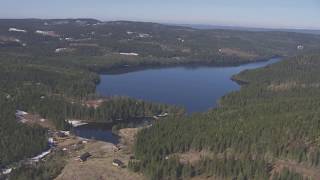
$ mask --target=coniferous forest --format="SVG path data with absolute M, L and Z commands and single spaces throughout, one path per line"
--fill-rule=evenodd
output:
M 146 173 L 150 179 L 183 179 L 197 176 L 214 177 L 224 179 L 303 179 L 303 175 L 291 171 L 287 169 L 278 173 L 275 168 L 279 162 L 293 162 L 303 167 L 319 169 L 320 165 L 320 113 L 320 89 L 320 54 L 294 57 L 264 68 L 242 72 L 233 78 L 246 83 L 239 92 L 232 93 L 222 98 L 219 108 L 210 111 L 206 113 L 194 115 L 190 117 L 179 117 L 168 119 L 140 132 L 137 138 L 135 153 L 139 160 L 130 164 L 132 169 Z M 181 155 L 189 152 L 205 152 L 197 162 L 181 162 Z
M 82 19 L 52 20 L 0 20 L 0 169 L 19 161 L 36 155 L 48 148 L 47 129 L 38 125 L 22 123 L 14 116 L 17 110 L 25 111 L 31 114 L 36 114 L 48 120 L 58 130 L 67 130 L 71 127 L 65 120 L 77 119 L 93 122 L 113 123 L 114 122 L 127 123 L 137 118 L 150 117 L 166 112 L 171 115 L 165 120 L 157 122 L 149 128 L 142 130 L 137 136 L 135 147 L 135 160 L 130 161 L 129 168 L 136 172 L 142 172 L 150 179 L 188 179 L 196 176 L 227 179 L 303 179 L 302 175 L 292 171 L 290 167 L 279 169 L 275 168 L 278 164 L 290 162 L 308 168 L 319 168 L 320 162 L 320 89 L 320 55 L 316 53 L 320 45 L 320 35 L 283 32 L 253 32 L 226 30 L 204 30 L 151 23 L 127 22 L 102 22 L 90 19 Z M 244 84 L 241 90 L 222 97 L 219 108 L 203 113 L 186 116 L 183 108 L 138 100 L 126 97 L 101 97 L 94 92 L 99 81 L 99 73 L 114 73 L 131 71 L 141 68 L 196 64 L 221 66 L 247 63 L 269 58 L 275 56 L 283 56 L 285 61 L 260 69 L 247 71 L 233 77 L 234 80 Z M 41 177 L 46 178 L 53 166 L 40 163 L 40 170 L 35 172 L 27 167 L 18 172 L 26 171 L 31 177 Z M 190 152 L 200 157 L 195 161 L 183 161 L 181 157 Z M 104 99 L 98 107 L 87 106 L 87 101 Z M 22 32 L 7 31 L 12 27 L 26 30 Z M 61 169 L 61 162 L 57 160 L 53 162 Z M 134 56 L 123 55 L 123 53 L 135 53 Z M 304 50 L 297 49 L 298 45 L 303 45 Z M 18 173 L 15 177 L 24 177 Z M 40 28 L 42 34 L 36 33 Z

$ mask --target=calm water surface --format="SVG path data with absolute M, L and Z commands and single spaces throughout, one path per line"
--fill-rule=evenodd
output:
M 102 95 L 107 96 L 127 96 L 144 100 L 181 106 L 185 107 L 189 113 L 205 111 L 216 106 L 219 99 L 230 92 L 239 90 L 240 86 L 231 80 L 232 75 L 238 74 L 242 71 L 266 66 L 279 61 L 279 58 L 275 58 L 264 62 L 258 62 L 232 67 L 198 67 L 194 68 L 186 67 L 174 67 L 159 69 L 151 69 L 121 74 L 108 74 L 100 76 L 101 82 L 97 87 L 97 92 Z
M 112 126 L 117 124 L 115 123 L 102 123 L 92 122 L 85 125 L 80 126 L 72 128 L 72 132 L 77 136 L 87 139 L 91 139 L 108 142 L 115 144 L 119 144 L 119 136 L 118 136 L 112 132 Z M 134 120 L 129 121 L 127 125 L 128 128 L 139 127 L 144 127 L 151 124 L 153 119 L 151 118 L 138 118 Z
M 97 87 L 97 92 L 102 95 L 109 96 L 113 96 L 118 95 L 123 96 L 127 96 L 154 102 L 166 103 L 185 107 L 189 113 L 205 111 L 216 106 L 219 99 L 224 95 L 240 89 L 239 85 L 231 80 L 232 75 L 238 74 L 242 71 L 266 66 L 279 61 L 281 59 L 272 59 L 268 61 L 254 63 L 233 67 L 199 67 L 195 68 L 185 67 L 177 67 L 158 69 L 151 69 L 127 73 L 121 74 L 101 75 L 101 82 Z M 113 134 L 111 130 L 112 125 L 100 123 L 90 123 L 90 124 L 78 127 L 73 129 L 74 133 L 78 136 L 89 139 L 94 139 L 109 142 L 116 144 L 119 142 L 119 137 Z
M 88 124 L 73 128 L 73 130 L 72 130 L 74 134 L 80 137 L 88 139 L 92 139 L 102 141 L 109 142 L 115 144 L 119 143 L 119 137 L 116 135 L 112 133 L 112 125 L 104 123 L 90 123 Z

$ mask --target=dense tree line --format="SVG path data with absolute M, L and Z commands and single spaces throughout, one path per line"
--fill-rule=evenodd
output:
M 37 154 L 47 147 L 46 130 L 40 127 L 18 123 L 14 115 L 17 109 L 37 114 L 50 120 L 57 129 L 68 129 L 67 119 L 80 119 L 103 122 L 125 121 L 145 116 L 150 116 L 165 112 L 183 114 L 180 108 L 120 97 L 111 97 L 97 109 L 84 106 L 86 100 L 97 98 L 95 87 L 99 80 L 98 72 L 125 71 L 141 67 L 168 66 L 186 64 L 231 65 L 245 63 L 276 55 L 284 56 L 300 53 L 297 49 L 297 44 L 303 44 L 306 50 L 314 50 L 319 47 L 320 36 L 280 32 L 251 32 L 211 30 L 200 30 L 149 23 L 121 22 L 110 22 L 106 23 L 86 19 L 88 25 L 84 26 L 73 20 L 68 23 L 60 23 L 60 20 L 0 20 L 0 109 L 0 167 Z M 165 160 L 166 155 L 176 152 L 185 152 L 191 149 L 201 150 L 208 148 L 212 151 L 222 153 L 229 147 L 245 158 L 243 160 L 227 159 L 221 162 L 234 169 L 249 169 L 252 152 L 263 153 L 270 152 L 273 157 L 290 158 L 309 163 L 315 166 L 319 164 L 319 151 L 309 151 L 308 146 L 317 136 L 317 120 L 319 116 L 316 112 L 318 103 L 317 98 L 306 98 L 306 93 L 315 97 L 318 95 L 317 86 L 316 61 L 309 61 L 309 57 L 300 57 L 293 63 L 285 62 L 290 68 L 280 67 L 271 73 L 274 77 L 268 77 L 265 73 L 250 75 L 245 73 L 239 78 L 245 81 L 252 81 L 252 86 L 245 87 L 243 91 L 229 95 L 223 99 L 221 108 L 201 115 L 181 119 L 174 116 L 169 120 L 155 125 L 149 130 L 140 132 L 137 145 L 145 144 L 136 150 L 137 156 L 142 160 L 135 163 L 136 169 L 143 171 L 155 178 L 166 177 L 185 177 L 204 174 L 224 176 L 228 168 L 220 167 L 210 159 L 201 161 L 204 165 L 199 166 L 183 165 L 175 158 Z M 283 88 L 282 81 L 270 81 L 280 76 L 284 81 L 289 79 L 296 71 L 299 76 L 295 85 L 284 85 L 292 87 L 289 92 L 269 90 Z M 54 31 L 61 37 L 52 37 L 39 35 L 33 32 L 39 30 Z M 34 172 L 32 168 L 25 170 L 32 178 L 44 173 L 47 174 L 48 168 Z M 254 169 L 250 171 L 241 171 L 243 175 L 258 173 L 260 177 L 264 176 L 261 170 Z M 71 53 L 55 53 L 56 48 L 72 48 Z M 27 33 L 7 32 L 10 27 L 25 29 Z M 119 55 L 119 52 L 135 52 L 140 54 L 136 57 Z M 268 160 L 260 156 L 256 167 L 264 166 Z M 152 37 L 146 38 L 137 38 L 137 33 L 148 33 Z M 232 171 L 225 176 L 239 176 L 238 171 Z M 8 39 L 19 39 L 21 43 L 11 43 Z M 207 164 L 220 170 L 214 171 L 207 169 Z M 289 132 L 279 139 L 279 134 L 283 131 Z M 257 82 L 265 78 L 264 84 Z M 299 143 L 292 143 L 296 137 Z M 72 38 L 72 43 L 64 38 Z M 131 36 L 128 31 L 136 32 Z M 307 123 L 304 119 L 311 119 Z M 221 53 L 226 50 L 230 53 Z M 259 80 L 254 81 L 253 77 Z
M 2 93 L 0 93 L 1 97 L 0 98 L 0 138 L 0 168 L 12 162 L 21 160 L 27 157 L 33 156 L 39 153 L 44 149 L 48 147 L 47 142 L 47 138 L 46 131 L 40 127 L 36 126 L 31 127 L 23 125 L 17 122 L 15 116 L 15 110 L 13 104 L 9 103 L 4 97 Z
M 42 59 L 41 63 L 36 57 L 20 57 L 13 55 L 11 56 L 2 54 L 0 61 L 0 131 L 1 138 L 0 140 L 0 167 L 4 166 L 22 159 L 33 156 L 47 148 L 47 139 L 46 130 L 37 126 L 32 126 L 18 122 L 15 116 L 16 110 L 21 110 L 33 114 L 37 114 L 44 118 L 49 120 L 54 125 L 56 129 L 64 130 L 69 128 L 69 124 L 65 121 L 68 119 L 77 119 L 89 121 L 96 121 L 108 123 L 118 122 L 125 123 L 129 122 L 137 118 L 156 115 L 166 112 L 170 113 L 183 113 L 182 109 L 176 107 L 142 101 L 124 97 L 110 97 L 100 106 L 96 108 L 86 106 L 86 100 L 91 99 L 98 98 L 95 92 L 95 87 L 99 80 L 98 75 L 87 70 L 73 65 L 66 66 L 50 61 L 50 59 Z
M 81 65 L 99 69 L 105 69 L 105 66 L 99 66 L 99 64 L 105 64 L 119 67 L 133 62 L 127 59 L 134 59 L 133 64 L 153 65 L 164 64 L 174 65 L 178 64 L 199 63 L 215 65 L 231 65 L 253 61 L 270 57 L 275 55 L 286 56 L 301 53 L 297 48 L 298 45 L 303 45 L 305 51 L 309 51 L 318 49 L 320 41 L 320 36 L 316 35 L 284 32 L 252 32 L 229 30 L 208 30 L 194 29 L 186 27 L 162 25 L 163 24 L 135 22 L 101 22 L 97 20 L 80 20 L 80 23 L 73 19 L 55 20 L 0 20 L 0 35 L 6 39 L 19 39 L 21 43 L 6 41 L 0 38 L 0 44 L 4 44 L 0 49 L 0 53 L 7 53 L 27 55 L 35 55 L 41 59 L 50 57 L 68 59 L 63 63 L 68 64 L 69 58 L 80 57 L 86 59 L 86 64 Z M 47 31 L 54 31 L 56 36 L 43 36 L 34 32 L 38 30 Z M 134 58 L 119 55 L 120 52 L 134 52 L 140 55 Z M 26 33 L 10 32 L 7 30 L 13 27 L 23 29 L 27 31 Z M 68 52 L 57 53 L 54 51 L 58 48 L 67 48 Z M 124 63 L 118 61 L 119 58 L 125 59 Z M 92 61 L 90 60 L 98 57 L 99 61 Z M 20 44 L 25 43 L 26 47 Z
M 154 124 L 151 128 L 145 129 L 138 134 L 135 149 L 135 154 L 139 160 L 134 167 L 145 173 L 152 179 L 161 179 L 165 178 L 172 179 L 181 178 L 186 174 L 190 177 L 197 175 L 205 175 L 215 177 L 246 179 L 268 179 L 270 175 L 270 167 L 277 159 L 292 160 L 307 166 L 320 167 L 320 146 L 319 142 L 320 132 L 320 103 L 320 85 L 320 54 L 295 57 L 261 69 L 247 71 L 235 77 L 249 83 L 240 90 L 222 98 L 220 107 L 209 112 L 181 118 L 177 117 Z M 189 165 L 179 162 L 172 154 L 192 151 L 208 151 L 215 155 L 210 155 L 196 164 Z M 279 179 L 284 179 L 283 177 L 296 177 L 290 174 L 279 175 Z
M 63 169 L 66 163 L 67 155 L 62 151 L 56 151 L 58 152 L 54 152 L 54 154 L 47 157 L 46 161 L 39 162 L 38 164 L 32 164 L 24 166 L 21 166 L 13 170 L 13 172 L 9 175 L 8 179 L 21 180 L 44 180 L 53 179 L 59 175 Z
M 184 109 L 178 107 L 161 104 L 145 102 L 145 101 L 135 99 L 126 97 L 110 97 L 100 106 L 96 108 L 90 107 L 89 108 L 81 105 L 74 105 L 67 107 L 67 112 L 66 116 L 70 118 L 84 119 L 89 121 L 102 122 L 109 122 L 122 121 L 126 122 L 132 120 L 136 118 L 150 117 L 161 114 L 166 112 L 170 114 L 184 114 Z

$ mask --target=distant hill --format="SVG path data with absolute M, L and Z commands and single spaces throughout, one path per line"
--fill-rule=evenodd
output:
M 227 29 L 222 27 L 213 29 L 201 26 L 195 27 L 188 27 L 181 25 L 170 25 L 147 22 L 117 21 L 105 22 L 89 18 L 87 19 L 0 19 L 0 52 L 16 54 L 22 54 L 60 57 L 65 56 L 93 56 L 102 58 L 106 56 L 119 57 L 127 60 L 122 64 L 127 65 L 128 56 L 133 56 L 144 64 L 172 65 L 196 63 L 220 65 L 231 65 L 264 59 L 274 56 L 290 56 L 308 51 L 315 51 L 319 49 L 320 45 L 320 35 L 291 32 L 260 30 L 253 30 L 240 28 L 236 29 L 232 28 Z
M 192 24 L 179 24 L 179 25 L 193 28 L 200 29 L 210 29 L 212 30 L 217 29 L 236 30 L 247 31 L 264 32 L 277 31 L 286 32 L 290 32 L 303 33 L 320 35 L 320 30 L 301 29 L 290 29 L 284 28 L 286 29 L 276 28 L 258 28 L 250 27 L 232 26 L 228 26 L 210 25 Z

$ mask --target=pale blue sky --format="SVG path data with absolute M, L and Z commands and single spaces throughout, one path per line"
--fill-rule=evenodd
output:
M 320 29 L 320 0 L 0 0 L 0 18 L 67 18 L 86 17 L 97 18 L 101 20 L 128 20 L 147 21 L 171 23 L 208 24 L 219 25 L 250 26 L 257 27 L 298 28 L 303 28 Z

